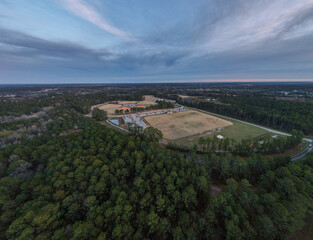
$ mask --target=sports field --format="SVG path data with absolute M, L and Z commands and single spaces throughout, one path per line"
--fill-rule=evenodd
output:
M 144 95 L 144 97 L 145 101 L 150 102 L 156 102 L 154 101 L 158 100 L 160 99 L 152 95 Z
M 179 97 L 183 99 L 190 98 L 190 96 L 184 95 L 178 95 Z
M 158 98 L 156 98 L 152 96 L 148 96 L 148 99 L 146 96 L 144 101 L 119 101 L 115 104 L 104 104 L 98 107 L 100 109 L 106 111 L 110 115 L 115 114 L 115 110 L 124 110 L 124 112 L 127 108 L 129 111 L 131 107 L 143 108 L 146 107 L 158 104 L 154 101 Z
M 234 121 L 233 120 L 233 125 L 229 126 L 227 126 L 219 131 L 214 133 L 209 133 L 199 134 L 191 136 L 178 139 L 173 142 L 178 145 L 187 147 L 191 147 L 195 144 L 198 144 L 199 140 L 200 137 L 209 138 L 211 138 L 216 135 L 221 135 L 225 138 L 228 138 L 233 139 L 238 142 L 239 142 L 243 139 L 251 138 L 255 138 L 261 136 L 263 136 L 270 133 L 265 130 L 249 125 L 240 122 Z
M 189 110 L 189 111 L 167 114 L 158 115 L 145 117 L 145 120 L 153 127 L 158 129 L 163 132 L 163 137 L 169 140 L 173 140 L 197 134 L 200 134 L 217 128 L 221 128 L 232 125 L 233 123 L 229 121 L 207 114 L 197 111 L 193 110 Z

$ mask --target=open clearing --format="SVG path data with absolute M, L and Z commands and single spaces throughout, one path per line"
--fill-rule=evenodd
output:
M 116 103 L 114 103 L 104 104 L 98 107 L 101 110 L 108 111 L 106 112 L 110 115 L 115 114 L 115 110 L 124 110 L 129 109 L 132 107 L 142 108 L 158 104 L 153 100 L 157 100 L 157 98 L 155 98 L 152 96 L 151 96 L 147 99 L 146 97 L 144 101 L 119 101 Z
M 190 98 L 190 96 L 184 95 L 178 95 L 180 98 L 185 99 Z
M 221 135 L 225 138 L 230 138 L 235 140 L 239 142 L 243 139 L 249 138 L 253 138 L 270 133 L 265 130 L 249 125 L 242 123 L 234 121 L 233 120 L 233 125 L 229 126 L 227 126 L 219 131 L 211 134 L 207 133 L 203 134 L 199 134 L 192 136 L 179 139 L 175 140 L 174 143 L 178 145 L 187 147 L 191 147 L 195 144 L 198 144 L 199 140 L 200 137 L 209 138 L 213 138 L 213 136 L 217 135 Z
M 236 141 L 240 141 L 243 139 L 249 138 L 253 138 L 270 133 L 265 130 L 260 128 L 245 124 L 240 122 L 235 122 L 234 120 L 233 125 L 234 126 L 228 127 L 223 128 L 220 133 L 216 133 L 212 134 L 212 137 L 219 134 L 225 136 L 223 137 L 228 138 L 235 139 Z
M 160 99 L 152 95 L 144 95 L 144 97 L 145 101 L 150 102 L 156 102 L 154 101 L 158 100 Z
M 232 125 L 233 123 L 229 121 L 222 119 L 216 117 L 208 114 L 203 113 L 193 110 L 181 112 L 176 113 L 151 116 L 146 117 L 145 120 L 153 127 L 161 130 L 165 139 L 173 140 L 193 135 L 206 132 L 217 128 L 221 128 Z

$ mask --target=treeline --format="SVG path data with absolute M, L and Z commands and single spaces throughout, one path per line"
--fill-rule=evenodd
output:
M 65 98 L 61 98 L 60 101 L 62 102 L 62 106 L 67 107 L 73 108 L 75 110 L 81 113 L 86 114 L 90 112 L 91 110 L 91 106 L 111 101 L 121 100 L 138 101 L 142 100 L 142 96 L 138 94 L 113 94 L 103 93 L 99 92 L 101 93 L 94 93 L 83 95 L 68 95 L 63 97 Z
M 308 102 L 286 101 L 279 100 L 269 97 L 257 95 L 258 96 L 248 95 L 249 96 L 241 95 L 220 95 L 218 97 L 221 103 L 208 102 L 204 100 L 185 100 L 178 97 L 173 97 L 180 103 L 192 107 L 198 108 L 207 111 L 255 123 L 260 124 L 284 131 L 290 132 L 294 129 L 304 132 L 307 135 L 313 135 L 313 103 Z
M 289 163 L 288 165 L 280 167 L 274 170 L 268 170 L 259 177 L 256 187 L 251 186 L 248 180 L 244 179 L 237 181 L 230 179 L 226 181 L 227 185 L 226 189 L 214 198 L 207 209 L 205 215 L 210 216 L 208 219 L 210 227 L 216 230 L 215 236 L 225 239 L 290 239 L 293 235 L 294 230 L 302 228 L 305 224 L 305 218 L 308 213 L 312 213 L 313 200 L 313 189 L 312 168 L 301 164 Z
M 0 131 L 5 130 L 18 130 L 21 126 L 25 127 L 29 127 L 38 122 L 38 118 L 32 118 L 30 119 L 20 120 L 16 121 L 12 121 L 0 123 Z M 47 116 L 43 116 L 42 119 L 47 119 Z
M 204 160 L 203 164 L 206 166 L 211 178 L 224 181 L 227 185 L 225 189 L 212 200 L 206 212 L 206 216 L 213 216 L 209 220 L 212 227 L 216 227 L 217 235 L 224 239 L 287 239 L 291 238 L 293 232 L 305 225 L 305 218 L 307 213 L 312 213 L 313 207 L 313 187 L 312 168 L 302 163 L 291 163 L 289 157 L 271 158 L 266 158 L 259 154 L 253 154 L 246 159 L 235 157 L 229 154 L 225 156 L 218 156 L 214 154 L 209 154 Z
M 174 108 L 174 103 L 163 100 L 156 100 L 157 105 L 153 105 L 149 106 L 152 108 L 150 109 L 169 108 Z
M 38 97 L 40 98 L 32 99 L 26 98 L 18 100 L 13 100 L 9 101 L 9 100 L 4 101 L 0 101 L 0 116 L 19 116 L 24 114 L 28 115 L 39 111 L 44 107 L 50 106 L 56 101 L 50 97 L 49 98 L 43 97 Z
M 287 166 L 290 162 L 290 157 L 265 157 L 260 154 L 254 153 L 244 159 L 238 156 L 235 156 L 231 154 L 219 155 L 213 153 L 205 156 L 203 162 L 206 167 L 212 178 L 219 180 L 225 181 L 230 178 L 232 178 L 238 181 L 242 179 L 248 179 L 251 184 L 257 184 L 260 176 L 264 174 L 268 171 L 273 171 L 280 167 Z
M 236 154 L 247 155 L 255 152 L 258 153 L 281 153 L 295 146 L 301 142 L 303 137 L 303 133 L 296 130 L 292 130 L 292 136 L 285 136 L 287 137 L 277 136 L 273 137 L 269 135 L 252 138 L 242 139 L 239 143 L 232 139 L 228 138 L 218 139 L 216 135 L 212 138 L 205 138 L 203 137 L 199 138 L 199 146 L 198 150 L 203 153 L 212 152 L 231 152 Z
M 53 106 L 57 107 L 61 106 L 68 109 L 71 108 L 83 114 L 91 113 L 91 106 L 103 103 L 110 101 L 115 101 L 116 99 L 123 100 L 138 101 L 142 100 L 142 95 L 136 94 L 112 94 L 104 92 L 96 92 L 98 93 L 80 94 L 73 94 L 75 93 L 59 95 L 45 97 L 29 98 L 24 98 L 17 100 L 12 100 L 0 101 L 0 116 L 19 116 L 24 114 L 28 115 L 40 111 L 44 107 Z
M 292 136 L 288 136 L 284 137 L 280 136 L 273 137 L 269 135 L 264 136 L 260 136 L 256 138 L 251 138 L 243 139 L 239 142 L 234 139 L 226 138 L 220 139 L 215 136 L 209 138 L 200 137 L 197 144 L 196 144 L 191 148 L 180 145 L 173 143 L 168 143 L 165 148 L 169 149 L 184 152 L 194 151 L 198 153 L 230 153 L 242 155 L 249 155 L 253 153 L 271 154 L 276 153 L 282 153 L 291 148 L 296 146 L 297 144 L 301 143 L 303 137 L 303 133 L 296 130 L 292 130 Z
M 96 108 L 92 110 L 92 118 L 96 120 L 97 121 L 103 121 L 107 119 L 107 112 L 97 108 Z

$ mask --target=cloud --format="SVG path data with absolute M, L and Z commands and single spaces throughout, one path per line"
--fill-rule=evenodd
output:
M 81 45 L 70 42 L 56 42 L 43 39 L 19 32 L 0 28 L 0 65 L 4 65 L 13 69 L 24 64 L 38 70 L 42 66 L 51 66 L 57 68 L 65 68 L 88 72 L 95 70 L 98 74 L 104 72 L 114 74 L 121 74 L 127 72 L 130 74 L 134 73 L 147 71 L 151 73 L 159 72 L 175 66 L 185 56 L 185 52 L 160 51 L 156 53 L 141 51 L 117 53 L 112 52 L 106 49 L 91 49 Z
M 0 43 L 7 45 L 6 52 L 10 52 L 13 54 L 23 54 L 26 56 L 36 57 L 37 56 L 52 56 L 65 58 L 90 57 L 107 57 L 111 55 L 108 51 L 102 49 L 98 50 L 93 50 L 77 44 L 69 42 L 55 42 L 43 39 L 19 32 L 11 30 L 0 28 Z M 0 48 L 2 52 L 5 50 Z
M 265 48 L 271 44 L 289 39 L 293 39 L 302 36 L 308 35 L 313 33 L 313 0 L 263 0 L 257 1 L 235 0 L 212 0 L 210 1 L 204 1 L 191 11 L 187 18 L 179 19 L 180 21 L 172 23 L 166 23 L 157 31 L 151 31 L 146 35 L 141 38 L 150 49 L 170 49 L 174 51 L 188 50 L 190 55 L 185 57 L 197 57 L 230 51 L 237 48 L 246 49 L 250 49 L 254 47 L 258 44 L 262 44 Z
M 145 76 L 145 80 L 154 75 L 153 81 L 165 79 L 174 79 L 178 76 L 183 76 L 184 80 L 200 79 L 197 75 L 201 75 L 201 79 L 236 78 L 256 78 L 270 77 L 285 78 L 308 77 L 312 76 L 313 62 L 313 48 L 312 44 L 313 36 L 302 37 L 299 45 L 299 38 L 273 42 L 271 45 L 265 46 L 266 42 L 248 47 L 237 48 L 227 51 L 198 56 L 191 58 L 188 50 L 162 49 L 158 51 L 148 51 L 134 48 L 130 51 L 120 52 L 113 52 L 107 49 L 93 49 L 70 42 L 56 42 L 43 39 L 19 32 L 0 28 L 0 71 L 3 75 L 10 70 L 10 74 L 23 78 L 23 72 L 30 76 L 41 75 L 63 79 L 69 76 L 80 78 L 92 79 L 104 77 L 121 77 L 141 80 L 140 76 Z M 126 49 L 125 45 L 118 47 Z
M 198 5 L 186 10 L 190 15 L 181 14 L 181 17 L 163 15 L 163 9 L 169 7 L 176 9 L 174 4 L 160 4 L 157 9 L 151 8 L 145 17 L 136 18 L 133 10 L 128 6 L 135 3 L 127 1 L 118 2 L 118 7 L 112 9 L 112 17 L 118 17 L 117 22 L 121 20 L 118 15 L 123 8 L 123 20 L 133 17 L 132 28 L 138 25 L 135 36 L 140 36 L 140 41 L 118 41 L 109 39 L 104 48 L 95 48 L 93 31 L 89 32 L 86 28 L 84 34 L 89 34 L 91 41 L 84 41 L 80 45 L 70 41 L 57 41 L 51 40 L 37 32 L 22 33 L 27 30 L 27 24 L 17 31 L 0 28 L 0 70 L 11 68 L 12 77 L 20 68 L 22 74 L 25 66 L 30 69 L 29 75 L 38 73 L 63 79 L 67 76 L 74 76 L 81 79 L 94 79 L 103 77 L 135 81 L 144 79 L 159 80 L 178 79 L 191 80 L 196 79 L 271 78 L 313 78 L 313 0 L 263 0 L 257 1 L 235 0 L 198 0 Z M 71 0 L 58 0 L 71 12 L 122 39 L 133 39 L 128 34 L 107 23 L 103 17 L 87 3 L 99 4 L 100 9 L 103 1 Z M 72 41 L 80 42 L 79 37 Z M 145 2 L 147 8 L 151 2 Z M 63 36 L 61 32 L 57 39 Z M 43 37 L 34 37 L 32 34 Z M 103 39 L 99 36 L 100 43 Z M 154 18 L 153 13 L 158 14 Z
M 273 41 L 296 37 L 300 35 L 309 34 L 313 32 L 312 23 L 308 25 L 310 19 L 312 21 L 312 0 L 270 0 L 251 1 L 235 0 L 230 2 L 226 0 L 219 0 L 219 2 L 213 0 L 210 8 L 201 11 L 200 17 L 203 27 L 198 34 L 201 41 L 197 43 L 198 52 L 205 54 L 226 51 L 230 49 L 260 42 L 265 40 L 269 41 Z
M 282 36 L 286 35 L 291 32 L 300 30 L 302 31 L 302 35 L 307 33 L 309 32 L 304 30 L 306 30 L 313 31 L 312 25 L 313 15 L 313 3 L 305 5 L 304 6 L 296 10 L 286 18 L 286 20 L 282 29 L 277 35 Z M 309 23 L 310 28 L 304 29 L 307 27 L 306 24 Z
M 76 15 L 86 20 L 100 28 L 117 37 L 127 40 L 135 40 L 135 38 L 127 33 L 123 31 L 108 23 L 99 13 L 86 3 L 81 0 L 60 0 L 63 6 L 70 11 Z

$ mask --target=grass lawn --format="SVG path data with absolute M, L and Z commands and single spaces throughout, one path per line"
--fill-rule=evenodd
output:
M 234 124 L 223 128 L 220 132 L 216 132 L 212 134 L 199 134 L 182 138 L 176 140 L 172 142 L 178 145 L 189 147 L 191 147 L 195 144 L 198 144 L 199 138 L 202 137 L 206 138 L 210 137 L 211 138 L 216 135 L 221 135 L 225 138 L 230 138 L 235 140 L 239 142 L 243 139 L 249 138 L 253 138 L 258 137 L 262 135 L 268 134 L 272 135 L 272 134 L 262 129 L 249 125 L 235 121 L 232 121 L 233 123 Z
M 232 126 L 225 127 L 225 128 L 220 131 L 222 132 L 212 134 L 211 137 L 212 137 L 215 135 L 221 135 L 229 138 L 237 140 L 235 141 L 240 141 L 243 139 L 250 138 L 248 137 L 253 138 L 257 137 L 261 135 L 267 134 L 270 133 L 266 131 L 266 130 L 242 123 L 234 121 Z

